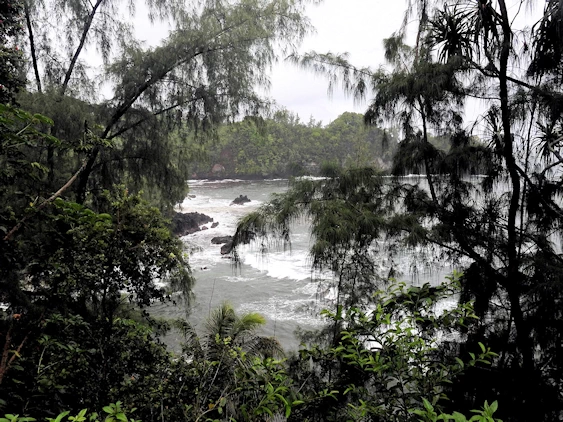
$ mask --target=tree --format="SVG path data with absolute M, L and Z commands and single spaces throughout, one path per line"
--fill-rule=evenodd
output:
M 207 320 L 202 335 L 198 336 L 194 328 L 184 321 L 179 321 L 178 325 L 186 338 L 183 347 L 184 357 L 191 362 L 197 384 L 189 403 L 197 418 L 202 416 L 241 420 L 261 420 L 260 415 L 268 413 L 271 417 L 274 412 L 291 412 L 293 400 L 290 387 L 292 382 L 287 375 L 282 361 L 274 359 L 283 357 L 282 348 L 275 338 L 267 338 L 257 334 L 257 329 L 265 323 L 264 317 L 256 313 L 249 313 L 239 316 L 229 303 L 223 303 L 220 307 L 214 310 Z
M 12 103 L 16 94 L 25 84 L 25 78 L 22 77 L 23 71 L 23 60 L 22 53 L 17 45 L 16 41 L 22 32 L 22 26 L 20 21 L 23 13 L 22 3 L 18 1 L 4 2 L 0 5 L 0 104 L 8 103 Z
M 439 310 L 436 306 L 440 301 L 449 298 L 459 287 L 456 279 L 452 278 L 442 286 L 432 287 L 428 284 L 418 287 L 407 287 L 403 284 L 391 282 L 389 286 L 371 297 L 371 311 L 363 311 L 358 308 L 339 306 L 335 312 L 324 311 L 328 320 L 339 327 L 338 340 L 329 346 L 315 345 L 300 349 L 299 357 L 292 362 L 292 372 L 303 393 L 305 403 L 295 413 L 296 420 L 321 421 L 358 420 L 417 421 L 431 409 L 437 419 L 427 420 L 448 420 L 442 409 L 447 400 L 447 386 L 451 379 L 469 367 L 486 364 L 495 355 L 481 343 L 473 353 L 463 359 L 443 358 L 438 351 L 440 337 L 468 326 L 476 319 L 470 304 L 460 304 L 456 307 Z
M 377 280 L 368 274 L 384 251 L 382 244 L 417 246 L 458 263 L 464 268 L 462 300 L 473 299 L 481 322 L 470 329 L 467 339 L 450 345 L 454 355 L 481 341 L 499 353 L 492 372 L 472 368 L 453 388 L 452 401 L 466 411 L 493 393 L 504 405 L 500 416 L 509 420 L 553 420 L 560 417 L 563 405 L 557 392 L 561 390 L 561 341 L 561 252 L 558 239 L 563 213 L 558 199 L 561 183 L 560 127 L 562 122 L 560 80 L 561 58 L 557 43 L 561 21 L 559 2 L 545 2 L 543 17 L 529 30 L 518 31 L 514 26 L 514 16 L 521 8 L 509 9 L 505 0 L 460 2 L 412 2 L 421 22 L 413 48 L 406 47 L 404 28 L 384 42 L 393 69 L 389 73 L 353 67 L 344 56 L 311 54 L 296 58 L 301 64 L 327 75 L 332 84 L 342 81 L 344 88 L 358 96 L 373 95 L 364 119 L 369 123 L 399 119 L 403 129 L 393 171 L 397 175 L 424 172 L 424 183 L 403 182 L 400 178 L 379 188 L 367 171 L 332 173 L 324 184 L 296 185 L 295 189 L 263 208 L 262 212 L 245 220 L 239 229 L 256 228 L 263 234 L 271 231 L 287 239 L 289 227 L 285 222 L 303 212 L 313 216 L 314 257 L 326 251 L 327 261 L 337 263 L 352 250 L 365 261 L 366 285 Z M 461 120 L 460 108 L 469 97 L 477 97 L 488 104 L 481 120 L 486 130 L 478 144 Z M 429 129 L 447 129 L 450 135 L 450 151 L 440 152 L 429 143 Z M 523 56 L 530 62 L 526 75 L 518 70 Z M 322 208 L 335 218 L 330 226 L 330 217 L 318 219 Z M 353 284 L 357 270 L 343 282 Z M 344 292 L 353 301 L 354 293 Z M 342 264 L 334 267 L 342 273 Z M 474 173 L 484 177 L 471 178 Z
M 199 134 L 213 134 L 218 123 L 247 114 L 257 114 L 268 106 L 256 93 L 257 86 L 268 86 L 265 72 L 276 59 L 277 51 L 283 51 L 299 42 L 310 27 L 302 14 L 303 1 L 211 1 L 186 3 L 173 1 L 146 2 L 149 14 L 153 19 L 171 23 L 173 28 L 157 47 L 143 47 L 133 36 L 133 27 L 122 20 L 120 12 L 127 7 L 122 2 L 105 0 L 89 3 L 52 0 L 45 2 L 26 1 L 27 50 L 32 59 L 36 93 L 27 98 L 25 106 L 35 112 L 53 111 L 54 133 L 62 139 L 75 142 L 91 131 L 106 142 L 81 152 L 87 162 L 81 168 L 75 157 L 49 149 L 45 161 L 51 173 L 70 162 L 80 174 L 74 192 L 79 203 L 83 203 L 88 193 L 96 194 L 116 183 L 125 182 L 134 190 L 147 186 L 160 194 L 160 200 L 165 204 L 173 204 L 185 197 L 187 169 L 184 163 L 188 158 L 183 130 L 189 128 Z M 90 69 L 84 56 L 88 48 L 97 48 L 104 62 L 103 72 L 99 74 Z M 106 102 L 97 100 L 96 80 L 108 80 L 112 95 Z M 50 188 L 60 185 L 68 176 L 64 174 L 53 174 Z M 77 103 L 83 111 L 70 121 L 64 118 Z
M 232 177 L 288 177 L 306 174 L 318 174 L 319 164 L 326 162 L 338 162 L 346 166 L 350 166 L 360 163 L 375 163 L 385 169 L 389 169 L 392 156 L 394 152 L 394 145 L 385 145 L 386 133 L 375 127 L 366 127 L 363 123 L 363 115 L 356 113 L 344 113 L 324 128 L 313 120 L 307 124 L 300 121 L 298 117 L 287 111 L 277 111 L 271 118 L 261 119 L 246 119 L 240 122 L 222 125 L 218 133 L 220 140 L 207 148 L 207 159 L 193 165 L 195 172 L 200 175 L 208 174 L 212 164 L 219 163 L 225 168 L 223 176 Z
M 103 196 L 97 213 L 80 204 L 60 198 L 69 184 L 42 201 L 36 192 L 45 182 L 47 169 L 31 158 L 46 145 L 64 148 L 62 142 L 40 130 L 51 121 L 45 117 L 2 105 L 0 116 L 0 232 L 0 302 L 4 305 L 0 311 L 0 407 L 21 414 L 56 413 L 86 405 L 99 408 L 109 402 L 112 392 L 118 390 L 124 378 L 151 372 L 152 364 L 160 371 L 170 359 L 162 344 L 157 343 L 150 327 L 163 326 L 146 312 L 147 305 L 156 300 L 171 300 L 171 292 L 180 292 L 182 298 L 189 299 L 193 282 L 180 241 L 172 237 L 167 223 L 156 209 L 151 207 L 137 195 L 130 195 L 124 187 Z M 139 318 L 143 324 L 123 320 L 128 308 L 127 304 L 140 310 Z

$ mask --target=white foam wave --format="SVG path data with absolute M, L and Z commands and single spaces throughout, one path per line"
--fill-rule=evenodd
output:
M 240 275 L 236 276 L 228 276 L 224 277 L 225 280 L 231 283 L 243 283 L 250 282 L 256 279 L 256 278 L 245 276 Z
M 329 179 L 327 177 L 313 176 L 299 176 L 301 177 L 296 177 L 296 180 L 305 180 L 316 181 Z
M 310 262 L 306 251 L 298 250 L 262 253 L 255 245 L 249 245 L 241 248 L 239 252 L 243 264 L 251 267 L 265 274 L 269 277 L 277 279 L 283 279 L 304 280 L 310 278 L 311 274 L 310 269 Z
M 241 304 L 238 311 L 242 313 L 247 312 L 257 312 L 264 316 L 268 321 L 283 322 L 293 322 L 301 325 L 320 326 L 326 322 L 319 314 L 317 303 L 311 299 L 305 299 L 287 300 L 277 297 L 271 297 L 266 301 L 255 301 Z
M 200 186 L 214 184 L 223 184 L 240 183 L 245 181 L 241 179 L 189 179 L 188 182 L 188 186 Z

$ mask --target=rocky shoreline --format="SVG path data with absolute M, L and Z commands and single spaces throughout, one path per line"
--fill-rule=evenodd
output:
M 175 212 L 172 218 L 171 225 L 171 230 L 173 234 L 179 236 L 179 237 L 189 235 L 201 230 L 201 226 L 208 223 L 213 222 L 213 218 L 201 213 L 196 212 L 192 212 L 184 213 Z
M 202 230 L 206 230 L 209 228 L 204 224 L 212 223 L 211 228 L 216 228 L 219 224 L 219 222 L 214 222 L 213 218 L 205 214 L 196 212 L 189 212 L 185 213 L 179 212 L 175 212 L 172 217 L 171 222 L 171 230 L 174 235 L 180 237 L 192 234 Z M 221 254 L 225 255 L 230 253 L 232 248 L 233 240 L 233 236 L 222 236 L 212 238 L 211 243 L 216 244 L 221 244 Z M 231 205 L 242 205 L 252 201 L 245 195 L 240 195 L 232 201 Z M 243 243 L 247 243 L 254 236 L 249 234 Z

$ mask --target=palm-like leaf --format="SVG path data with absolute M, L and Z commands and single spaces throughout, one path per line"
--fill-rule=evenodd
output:
M 534 27 L 532 32 L 533 38 L 534 55 L 531 63 L 528 69 L 528 75 L 538 77 L 549 73 L 553 73 L 558 81 L 561 81 L 563 77 L 563 8 L 560 1 L 547 1 L 544 14 L 542 18 Z
M 440 46 L 439 60 L 446 63 L 450 58 L 458 56 L 472 59 L 473 53 L 472 39 L 474 31 L 468 24 L 469 20 L 467 11 L 460 10 L 455 6 L 452 8 L 447 5 L 445 5 L 443 10 L 438 10 L 435 17 L 431 22 L 431 32 L 428 40 L 432 46 Z
M 257 313 L 249 313 L 238 316 L 231 304 L 225 302 L 215 309 L 205 323 L 202 335 L 198 336 L 193 326 L 185 321 L 175 324 L 181 331 L 185 339 L 184 350 L 193 358 L 201 357 L 213 361 L 225 362 L 230 359 L 226 353 L 231 347 L 240 348 L 246 353 L 252 356 L 283 356 L 283 350 L 277 339 L 264 337 L 257 334 L 258 329 L 264 325 L 266 321 L 264 317 Z

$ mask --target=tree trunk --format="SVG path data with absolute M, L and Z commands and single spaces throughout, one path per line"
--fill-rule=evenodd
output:
M 40 94 L 42 91 L 41 79 L 39 72 L 37 59 L 35 45 L 33 30 L 29 8 L 28 2 L 26 0 L 24 3 L 24 10 L 28 32 L 32 62 L 36 83 L 37 90 Z
M 518 253 L 518 245 L 516 217 L 520 206 L 521 183 L 514 154 L 511 126 L 511 114 L 508 96 L 508 61 L 511 48 L 512 34 L 505 1 L 499 0 L 499 4 L 501 11 L 503 38 L 500 56 L 500 67 L 499 76 L 501 111 L 503 134 L 503 145 L 502 154 L 509 173 L 511 185 L 511 193 L 507 224 L 507 256 L 508 260 L 506 289 L 509 297 L 516 334 L 517 347 L 522 355 L 523 367 L 529 369 L 533 368 L 533 345 L 530 340 L 530 336 L 520 302 L 522 278 L 520 272 L 520 261 Z

